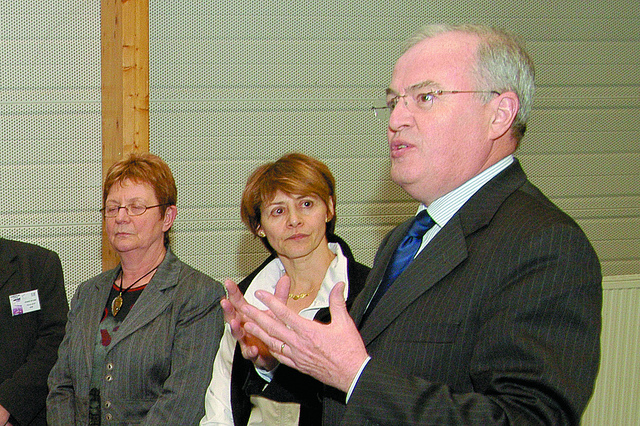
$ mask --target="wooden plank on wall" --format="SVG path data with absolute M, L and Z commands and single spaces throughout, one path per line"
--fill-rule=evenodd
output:
M 102 0 L 101 4 L 102 86 L 102 112 L 103 178 L 110 165 L 132 152 L 149 152 L 149 0 Z M 111 247 L 103 230 L 102 247 L 102 262 L 103 270 L 111 269 L 119 263 L 118 257 Z

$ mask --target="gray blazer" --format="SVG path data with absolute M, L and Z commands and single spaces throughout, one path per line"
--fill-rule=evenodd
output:
M 397 279 L 380 301 L 364 324 L 360 324 L 364 309 L 381 279 L 390 258 L 410 223 L 402 224 L 388 235 L 380 246 L 366 284 L 350 311 L 359 328 L 371 360 L 362 373 L 346 407 L 343 394 L 334 396 L 328 391 L 324 406 L 324 424 L 379 425 L 427 424 L 432 425 L 556 425 L 577 424 L 592 392 L 598 368 L 602 294 L 600 265 L 592 246 L 575 222 L 551 203 L 527 179 L 519 164 L 515 162 L 483 187 L 464 205 Z
M 223 318 L 219 302 L 224 293 L 222 284 L 181 262 L 169 249 L 164 260 L 121 325 L 107 354 L 101 386 L 102 425 L 197 425 L 204 412 L 204 394 L 210 379 L 213 361 L 223 330 Z M 112 284 L 121 268 L 117 267 L 89 280 L 81 285 L 73 298 L 65 336 L 59 350 L 59 358 L 52 370 L 48 382 L 50 390 L 47 400 L 47 419 L 51 426 L 87 425 L 90 385 L 93 357 L 98 328 Z

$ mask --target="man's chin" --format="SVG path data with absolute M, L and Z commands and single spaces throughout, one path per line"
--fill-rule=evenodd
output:
M 392 181 L 398 185 L 404 188 L 406 185 L 410 185 L 413 181 L 412 177 L 407 172 L 407 166 L 400 164 L 394 164 L 392 163 L 390 171 L 390 176 Z

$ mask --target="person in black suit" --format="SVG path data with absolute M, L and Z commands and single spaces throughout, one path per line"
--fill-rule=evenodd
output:
M 478 25 L 428 26 L 412 38 L 394 68 L 383 111 L 388 113 L 388 133 L 392 179 L 421 204 L 417 215 L 390 232 L 382 242 L 364 288 L 347 314 L 338 284 L 330 299 L 332 324 L 324 325 L 301 319 L 266 291 L 255 294 L 272 312 L 261 312 L 236 297 L 230 303 L 249 320 L 243 328 L 262 340 L 278 360 L 325 383 L 323 424 L 353 425 L 449 424 L 472 425 L 577 425 L 593 391 L 599 363 L 602 294 L 600 262 L 581 228 L 529 182 L 514 154 L 524 134 L 533 99 L 534 77 L 533 64 L 513 35 L 498 29 Z
M 0 425 L 25 426 L 46 426 L 45 404 L 47 393 L 47 377 L 57 358 L 58 347 L 64 335 L 68 309 L 61 264 L 58 255 L 54 252 L 35 245 L 0 238 L 0 343 Z

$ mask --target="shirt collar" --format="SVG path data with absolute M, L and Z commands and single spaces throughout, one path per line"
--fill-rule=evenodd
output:
M 514 162 L 514 155 L 509 155 L 472 178 L 459 187 L 432 202 L 428 207 L 423 204 L 420 205 L 417 213 L 426 209 L 436 224 L 441 228 L 450 220 L 453 216 L 479 189 L 511 164 Z

